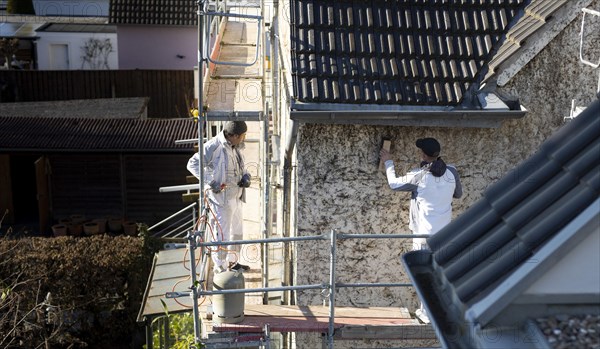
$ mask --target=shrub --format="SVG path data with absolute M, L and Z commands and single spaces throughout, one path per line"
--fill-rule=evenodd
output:
M 85 238 L 62 237 L 56 238 L 24 238 L 12 240 L 0 239 L 0 348 L 31 348 L 48 346 L 54 348 L 125 348 L 142 346 L 131 341 L 143 342 L 143 328 L 136 323 L 136 317 L 139 310 L 150 269 L 153 252 L 148 247 L 145 239 L 122 236 L 115 237 L 98 235 Z

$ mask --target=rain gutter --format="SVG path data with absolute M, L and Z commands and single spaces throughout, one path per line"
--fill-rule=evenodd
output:
M 495 128 L 500 127 L 503 121 L 510 119 L 519 119 L 525 116 L 527 111 L 523 108 L 519 110 L 399 110 L 395 111 L 389 110 L 332 110 L 328 111 L 322 110 L 292 110 L 290 116 L 292 120 L 305 123 L 332 124 L 355 124 L 374 125 L 407 126 L 421 127 L 425 126 L 438 127 L 454 127 L 467 128 L 471 127 L 484 128 Z

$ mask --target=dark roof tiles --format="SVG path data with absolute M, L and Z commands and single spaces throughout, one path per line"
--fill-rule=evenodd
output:
M 597 116 L 600 109 L 600 102 L 596 101 L 584 112 L 545 142 L 536 154 L 522 163 L 485 192 L 483 198 L 437 234 L 428 239 L 435 261 L 460 300 L 467 305 L 474 302 L 478 296 L 488 294 L 493 288 L 494 282 L 510 274 L 514 267 L 526 262 L 541 246 L 597 199 L 600 194 L 600 166 L 597 161 L 600 150 L 600 139 L 598 135 L 600 120 Z
M 303 102 L 450 105 L 459 105 L 464 94 L 477 80 L 478 75 L 485 63 L 491 59 L 491 53 L 517 14 L 524 12 L 527 0 L 514 0 L 501 2 L 482 0 L 446 0 L 344 1 L 294 0 L 291 9 L 292 37 L 292 60 L 295 91 L 297 100 Z M 325 90 L 329 86 L 336 86 L 346 94 Z
M 292 37 L 292 67 L 296 100 L 302 102 L 353 103 L 396 104 L 459 105 L 466 91 L 489 78 L 497 67 L 512 56 L 529 37 L 544 27 L 554 13 L 566 4 L 566 0 L 510 0 L 504 1 L 482 0 L 394 0 L 350 1 L 294 0 L 291 9 Z M 356 78 L 366 80 L 355 96 L 344 98 L 345 94 L 299 86 L 306 82 L 319 86 L 334 86 L 343 91 L 356 90 Z M 402 91 L 402 99 L 399 94 L 386 91 Z M 377 87 L 386 92 L 378 94 Z M 502 36 L 506 34 L 506 40 L 501 43 Z M 483 70 L 489 63 L 490 71 Z M 485 71 L 485 78 L 479 75 Z
M 186 26 L 192 26 L 197 25 L 197 1 L 193 0 L 110 0 L 110 8 L 109 23 L 122 24 L 155 25 Z

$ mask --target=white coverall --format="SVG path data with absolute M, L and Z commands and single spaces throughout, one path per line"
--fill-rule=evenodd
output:
M 429 167 L 424 167 L 412 170 L 402 177 L 396 177 L 395 168 L 392 160 L 387 160 L 385 164 L 388 183 L 391 189 L 398 191 L 410 191 L 412 195 L 410 205 L 409 227 L 413 234 L 435 234 L 450 222 L 452 217 L 452 198 L 460 198 L 462 194 L 462 186 L 457 171 L 453 166 L 447 165 L 445 171 L 440 177 L 436 177 L 429 171 Z M 425 323 L 431 323 L 422 302 L 415 312 L 416 316 Z M 426 238 L 413 238 L 413 251 L 427 248 Z
M 410 206 L 409 228 L 413 234 L 435 234 L 451 221 L 452 213 L 452 208 L 451 204 L 453 198 L 460 198 L 462 195 L 462 186 L 456 169 L 452 166 L 448 164 L 444 174 L 440 177 L 436 177 L 426 168 L 421 168 L 412 170 L 405 175 L 400 177 L 396 177 L 394 165 L 392 159 L 385 162 L 387 179 L 390 188 L 396 191 L 410 191 L 412 194 Z M 413 249 L 418 250 L 426 247 L 426 238 L 415 238 L 413 241 Z
M 243 239 L 243 221 L 242 202 L 245 202 L 245 188 L 239 187 L 238 183 L 244 174 L 248 173 L 244 166 L 244 158 L 240 150 L 243 148 L 243 143 L 234 147 L 226 140 L 225 135 L 221 132 L 204 144 L 204 188 L 208 194 L 208 199 L 215 216 L 210 215 L 209 223 L 212 228 L 212 237 L 210 229 L 207 233 L 207 239 L 216 239 L 216 241 L 229 241 Z M 237 262 L 242 245 L 221 246 L 218 253 L 211 253 L 215 269 L 220 268 L 226 270 L 230 262 Z M 188 160 L 187 169 L 199 179 L 199 154 L 197 153 Z M 210 184 L 213 180 L 219 185 L 226 185 L 220 193 L 214 193 L 210 188 Z

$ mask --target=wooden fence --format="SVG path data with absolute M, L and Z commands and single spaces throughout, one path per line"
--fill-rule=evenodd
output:
M 194 100 L 194 70 L 89 70 L 47 71 L 17 70 L 0 70 L 0 82 L 3 86 L 5 93 L 9 89 L 15 91 L 17 95 L 16 100 L 21 102 L 108 98 L 135 97 L 149 97 L 148 117 L 159 118 L 188 117 L 188 111 Z M 0 101 L 4 102 L 8 99 L 4 97 Z

